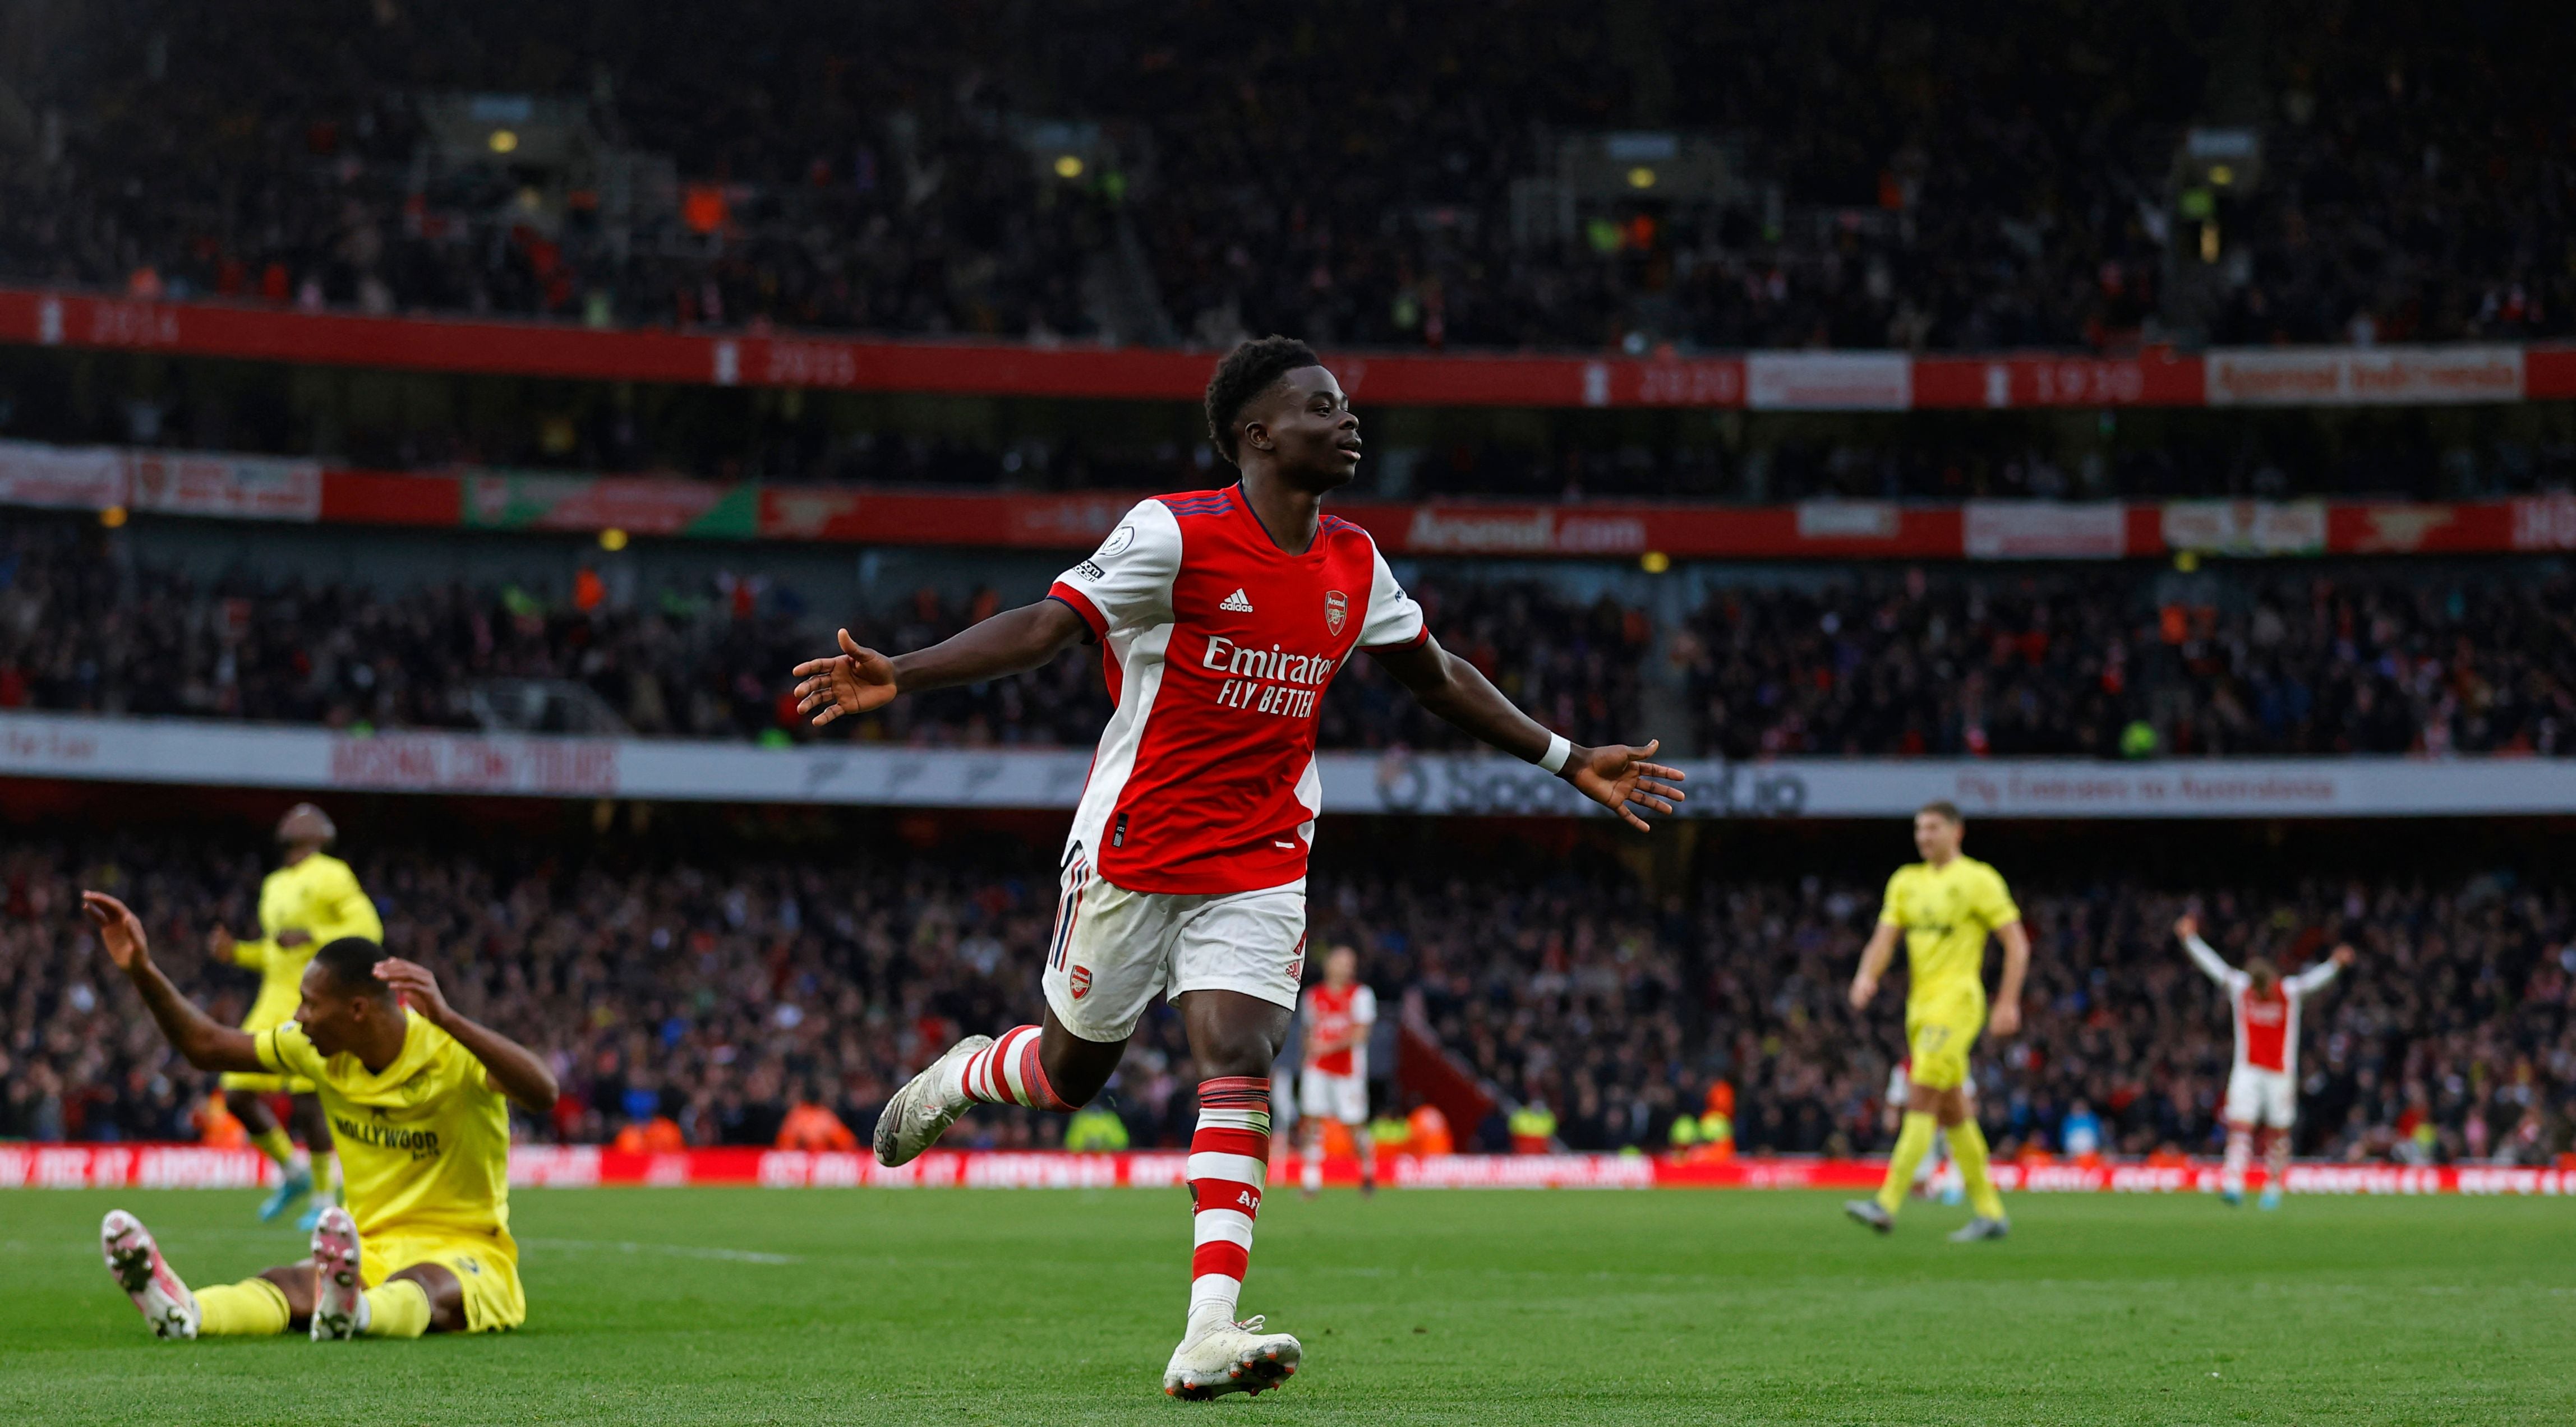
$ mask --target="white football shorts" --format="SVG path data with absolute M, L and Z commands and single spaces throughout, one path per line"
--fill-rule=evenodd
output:
M 1299 1078 L 1298 1110 L 1302 1116 L 1334 1120 L 1349 1126 L 1364 1125 L 1369 1117 L 1366 1074 L 1334 1075 L 1309 1066 L 1302 1069 Z
M 2296 1086 L 2291 1074 L 2240 1065 L 2231 1071 L 2222 1117 L 2227 1123 L 2285 1129 L 2293 1126 L 2296 1107 Z
M 1306 949 L 1306 881 L 1256 891 L 1210 894 L 1160 894 L 1129 891 L 1093 874 L 1064 890 L 1043 976 L 1044 997 L 1060 1025 L 1082 1040 L 1124 1042 L 1155 995 L 1218 989 L 1254 996 L 1292 1010 L 1297 1006 Z

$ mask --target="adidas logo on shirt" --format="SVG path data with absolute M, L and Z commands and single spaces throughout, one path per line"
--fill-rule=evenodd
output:
M 1239 588 L 1219 604 L 1219 608 L 1225 611 L 1247 613 L 1253 612 L 1253 607 L 1244 590 Z

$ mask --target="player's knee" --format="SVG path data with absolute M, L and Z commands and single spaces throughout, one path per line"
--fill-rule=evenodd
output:
M 309 1318 L 314 1296 L 314 1274 L 311 1264 L 273 1266 L 262 1271 L 256 1276 L 278 1287 L 285 1299 L 292 1322 L 301 1322 Z
M 392 1273 L 390 1279 L 410 1281 L 420 1286 L 429 1302 L 431 1313 L 428 1332 L 464 1332 L 469 1327 L 461 1283 L 452 1272 L 437 1264 L 421 1264 Z
M 1193 1036 L 1193 1051 L 1202 1078 L 1265 1077 L 1269 1075 L 1277 1052 L 1276 1042 L 1256 1027 L 1236 1025 L 1217 1028 L 1213 1032 Z

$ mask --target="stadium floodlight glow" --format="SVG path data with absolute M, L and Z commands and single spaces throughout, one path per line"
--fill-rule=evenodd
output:
M 1053 171 L 1059 178 L 1067 180 L 1079 179 L 1085 170 L 1085 162 L 1079 155 L 1068 153 L 1058 156 L 1053 162 Z
M 1652 575 L 1660 575 L 1668 572 L 1671 566 L 1671 558 L 1667 553 L 1659 550 L 1649 550 L 1640 557 L 1640 567 L 1643 572 Z
M 1628 170 L 1626 180 L 1632 188 L 1642 190 L 1652 188 L 1657 181 L 1657 173 L 1650 167 L 1639 165 Z
M 627 546 L 629 539 L 627 532 L 620 528 L 610 527 L 600 530 L 597 542 L 604 551 L 614 552 L 622 550 Z
M 99 516 L 101 525 L 110 529 L 120 528 L 127 523 L 129 513 L 124 505 L 110 505 L 100 509 Z
M 507 128 L 498 128 L 491 131 L 488 140 L 489 147 L 495 154 L 510 154 L 519 146 L 519 137 L 515 131 Z
M 2219 187 L 2225 187 L 2232 184 L 2235 174 L 2232 166 L 2225 164 L 2214 164 L 2208 170 L 2208 178 L 2212 185 Z

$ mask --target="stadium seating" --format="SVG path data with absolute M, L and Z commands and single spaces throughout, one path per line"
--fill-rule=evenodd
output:
M 491 4 L 312 8 L 273 2 L 211 14 L 188 6 L 80 7 L 54 18 L 34 134 L 0 149 L 0 277 L 319 306 L 517 313 L 606 322 L 1076 336 L 1169 343 L 1279 327 L 1347 345 L 1995 348 L 2134 344 L 2174 326 L 2162 299 L 2208 256 L 2228 274 L 2223 302 L 2184 325 L 2232 342 L 2516 338 L 2574 331 L 2565 105 L 2515 106 L 2559 89 L 2541 47 L 2492 46 L 2439 13 L 2315 14 L 2303 3 L 2221 43 L 2152 8 L 2071 9 L 1995 27 L 1973 8 L 1844 0 L 1782 12 L 1679 7 L 1626 29 L 1582 5 L 1473 10 L 1337 6 L 1283 35 L 1229 7 L 1059 6 L 994 69 L 977 14 L 924 3 L 852 12 L 801 0 L 703 10 L 646 4 L 613 29 Z M 1546 215 L 1557 137 L 1631 131 L 1704 135 L 1727 155 L 1725 201 L 1666 204 L 1646 166 L 1634 192 L 1568 227 Z M 564 104 L 627 178 L 563 192 L 523 183 L 535 153 L 498 147 L 479 170 L 424 161 L 440 102 L 462 93 Z M 2261 161 L 2202 213 L 2170 180 L 2188 127 L 2216 116 L 2262 134 Z M 1178 61 L 1223 53 L 1237 70 Z
M 1581 741 L 1615 742 L 1659 732 L 1721 755 L 2250 754 L 2568 752 L 2576 733 L 2576 587 L 2555 564 L 2256 566 L 2190 577 L 2118 571 L 1902 569 L 1707 585 L 1685 621 L 1661 630 L 1647 608 L 1550 579 L 1499 577 L 1462 563 L 1428 570 L 1415 583 L 1436 634 L 1525 706 Z M 102 549 L 93 524 L 31 518 L 0 547 L 0 706 L 388 727 L 470 728 L 489 721 L 474 699 L 499 681 L 579 684 L 616 725 L 643 735 L 781 739 L 812 736 L 785 699 L 792 665 L 828 648 L 841 612 L 809 610 L 790 585 L 741 577 L 638 591 L 630 601 L 513 585 L 381 591 L 313 584 L 267 566 L 209 582 Z M 1030 675 L 905 702 L 859 724 L 858 737 L 917 743 L 1080 747 L 1095 738 L 1109 707 L 1091 655 L 1077 651 Z M 1327 747 L 1465 747 L 1364 660 L 1329 692 L 1321 735 Z M 999 607 L 991 589 L 962 602 L 929 592 L 852 622 L 859 637 L 896 652 L 927 646 Z M 1665 729 L 1645 729 L 1648 685 L 1664 689 Z
M 632 1121 L 669 1118 L 691 1143 L 768 1143 L 806 1088 L 863 1135 L 884 1095 L 961 1030 L 1035 1015 L 1033 965 L 1051 922 L 1054 880 L 1043 862 L 762 857 L 648 863 L 528 845 L 464 852 L 428 845 L 351 851 L 386 920 L 388 948 L 436 967 L 455 1004 L 549 1055 L 568 1094 L 541 1138 L 603 1143 Z M 1317 938 L 1361 945 L 1385 1006 L 1429 1031 L 1503 1098 L 1551 1103 L 1571 1148 L 1663 1147 L 1676 1106 L 1696 1107 L 1713 1079 L 1736 1085 L 1738 1144 L 1749 1150 L 1809 1151 L 1884 1148 L 1883 1093 L 1897 1036 L 1891 1005 L 1856 1039 L 1841 990 L 1878 905 L 1872 887 L 1731 877 L 1664 902 L 1570 872 L 1539 880 L 1399 872 L 1382 863 L 1316 880 Z M 2490 875 L 2429 885 L 2409 879 L 2199 888 L 2230 958 L 2261 952 L 2296 966 L 2350 935 L 2365 959 L 2313 1018 L 2303 1150 L 2351 1157 L 2540 1162 L 2563 1148 L 2576 1100 L 2576 912 L 2567 888 Z M 79 886 L 110 886 L 137 898 L 170 970 L 220 1015 L 238 1014 L 251 978 L 201 963 L 195 949 L 219 916 L 244 921 L 260 864 L 194 833 L 82 842 L 21 835 L 0 852 L 10 914 L 0 933 L 1 1138 L 186 1138 L 204 1081 L 170 1055 L 68 910 Z M 1980 1112 L 2005 1151 L 2056 1149 L 2056 1123 L 2080 1100 L 2100 1115 L 2118 1152 L 2209 1148 L 2229 1044 L 2224 1004 L 2169 944 L 2181 890 L 2121 880 L 2019 887 L 2037 945 L 2024 1035 L 1981 1062 Z M 1112 1094 L 1139 1147 L 1187 1143 L 1192 1081 L 1176 1022 L 1150 1017 Z M 1054 1118 L 987 1110 L 952 1144 L 1029 1145 L 1061 1132 Z

